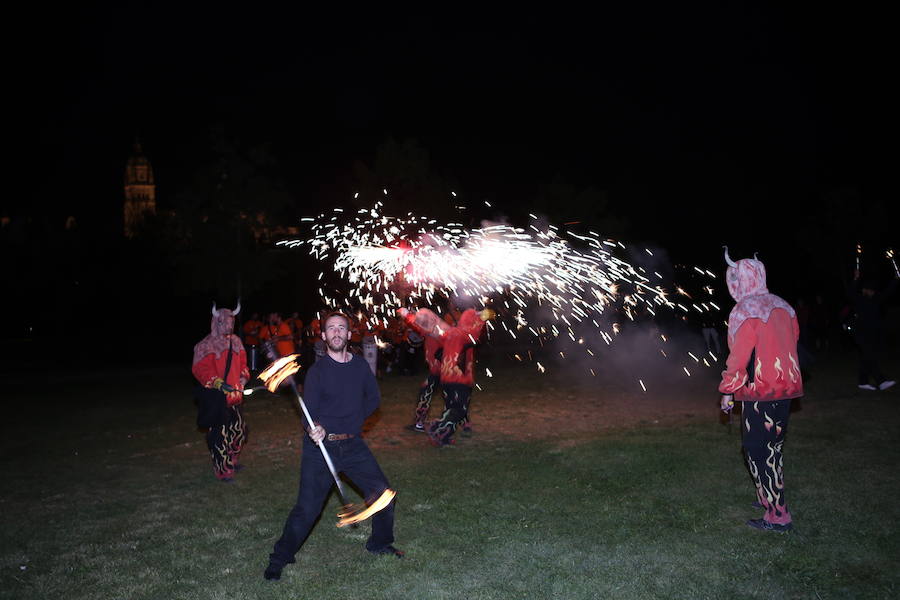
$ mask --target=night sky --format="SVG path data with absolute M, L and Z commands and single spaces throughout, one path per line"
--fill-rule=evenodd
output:
M 3 214 L 39 213 L 61 219 L 72 213 L 82 224 L 105 219 L 120 208 L 123 165 L 138 134 L 157 174 L 158 204 L 166 207 L 209 155 L 210 128 L 217 125 L 244 144 L 267 143 L 299 208 L 317 206 L 317 192 L 357 160 L 370 163 L 376 148 L 388 138 L 417 140 L 429 153 L 432 168 L 459 183 L 470 204 L 489 197 L 499 210 L 526 203 L 540 185 L 556 181 L 611 191 L 615 211 L 632 220 L 635 237 L 711 251 L 726 242 L 738 245 L 739 255 L 789 237 L 793 226 L 817 211 L 819 198 L 831 190 L 850 188 L 860 203 L 883 197 L 888 154 L 876 149 L 887 135 L 883 111 L 891 101 L 889 47 L 880 16 L 812 6 L 785 10 L 761 8 L 758 3 L 711 3 L 702 7 L 655 2 L 580 11 L 497 11 L 449 9 L 410 13 L 347 9 L 328 12 L 222 3 L 193 3 L 169 9 L 156 3 L 125 2 L 85 9 L 21 10 L 9 20 L 15 112 L 9 115 L 25 195 L 4 197 Z

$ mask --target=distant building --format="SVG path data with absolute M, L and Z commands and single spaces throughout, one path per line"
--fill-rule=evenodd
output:
M 133 154 L 128 160 L 126 167 L 124 182 L 124 233 L 126 237 L 133 237 L 147 214 L 156 214 L 156 190 L 152 168 L 149 161 L 142 151 L 140 142 L 135 142 Z

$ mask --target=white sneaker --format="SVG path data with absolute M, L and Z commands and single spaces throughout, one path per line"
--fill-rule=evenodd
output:
M 883 381 L 879 386 L 879 389 L 883 391 L 888 389 L 892 387 L 896 384 L 896 381 L 890 380 L 885 380 L 887 381 Z
M 875 391 L 879 389 L 874 386 L 869 384 L 862 384 L 857 386 L 859 387 L 857 388 L 866 390 Z

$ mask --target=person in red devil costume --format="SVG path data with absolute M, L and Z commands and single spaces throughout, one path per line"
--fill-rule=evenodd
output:
M 430 408 L 431 400 L 436 389 L 440 385 L 441 365 L 443 354 L 444 335 L 431 335 L 416 323 L 415 315 L 408 314 L 404 317 L 408 325 L 424 336 L 424 347 L 425 359 L 428 372 L 425 380 L 420 388 L 414 415 L 414 422 L 406 428 L 416 432 L 426 432 L 425 425 Z M 438 328 L 449 329 L 442 324 L 437 324 Z
M 757 491 L 757 501 L 754 505 L 765 510 L 764 518 L 747 520 L 747 525 L 760 530 L 782 532 L 792 529 L 792 517 L 786 505 L 783 474 L 783 449 L 789 417 L 791 400 L 804 395 L 797 348 L 799 327 L 794 309 L 783 299 L 769 292 L 766 286 L 766 276 L 764 264 L 755 258 L 740 260 L 736 263 L 730 259 L 726 247 L 725 256 L 727 264 L 726 281 L 730 293 L 737 303 L 728 318 L 728 343 L 730 351 L 719 387 L 722 394 L 721 407 L 724 412 L 731 411 L 735 400 L 742 402 L 742 444 L 748 467 Z
M 192 374 L 203 387 L 220 390 L 224 395 L 226 404 L 218 422 L 209 428 L 206 435 L 207 444 L 212 458 L 214 474 L 220 481 L 230 482 L 238 468 L 238 457 L 247 438 L 247 428 L 240 409 L 245 384 L 250 379 L 244 347 L 239 337 L 233 334 L 234 318 L 240 311 L 240 301 L 235 310 L 212 308 L 211 333 L 194 346 Z
M 454 432 L 467 421 L 469 403 L 474 383 L 474 348 L 486 321 L 494 316 L 493 310 L 487 309 L 477 312 L 473 309 L 469 309 L 462 313 L 456 326 L 450 326 L 433 312 L 427 309 L 421 309 L 413 313 L 401 308 L 398 312 L 405 321 L 428 336 L 442 340 L 442 350 L 439 379 L 445 401 L 445 409 L 441 418 L 431 423 L 427 428 L 427 432 L 433 445 L 440 447 L 452 444 Z

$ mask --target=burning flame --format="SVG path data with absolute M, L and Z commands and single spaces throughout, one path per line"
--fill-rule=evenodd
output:
M 341 527 L 363 521 L 386 507 L 392 501 L 396 494 L 395 490 L 386 489 L 376 501 L 360 512 L 356 512 L 352 506 L 345 507 L 344 511 L 338 513 L 339 520 L 336 527 Z
M 274 393 L 283 381 L 295 373 L 299 370 L 299 365 L 295 362 L 299 355 L 293 354 L 278 359 L 271 364 L 259 374 L 259 379 L 263 381 L 270 392 Z

